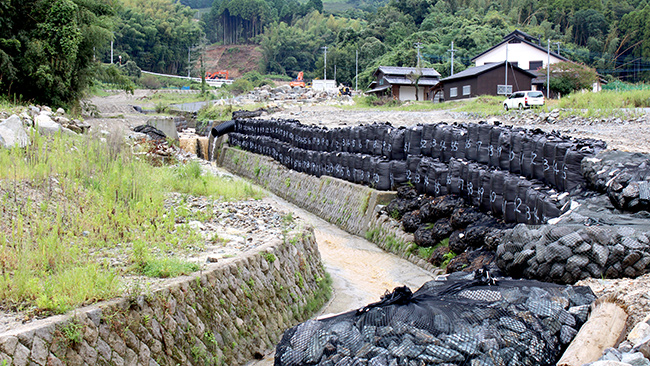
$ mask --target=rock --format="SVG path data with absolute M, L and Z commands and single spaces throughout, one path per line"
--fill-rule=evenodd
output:
M 420 211 L 415 209 L 414 211 L 408 212 L 404 214 L 401 221 L 403 225 L 405 231 L 411 233 L 415 232 L 421 224 Z
M 446 271 L 446 273 L 452 273 L 462 271 L 470 266 L 470 262 L 468 258 L 468 254 L 465 252 L 458 255 L 451 260 L 447 266 Z
M 640 352 L 637 352 L 633 353 L 624 353 L 622 356 L 621 361 L 622 363 L 626 363 L 632 366 L 650 366 L 650 360 L 646 359 L 642 353 Z
M 440 219 L 434 224 L 421 225 L 414 233 L 414 239 L 416 244 L 423 247 L 432 247 L 436 245 L 441 241 L 449 236 L 453 231 L 448 219 Z
M 439 246 L 439 247 L 435 249 L 431 256 L 429 260 L 429 262 L 436 266 L 440 266 L 446 259 L 445 256 L 450 252 L 450 248 L 446 246 Z
M 476 209 L 471 207 L 459 207 L 453 211 L 453 213 L 451 216 L 450 221 L 452 225 L 455 229 L 460 229 L 476 223 L 486 218 L 487 216 Z
M 42 112 L 37 116 L 35 117 L 34 122 L 38 129 L 41 134 L 48 135 L 54 134 L 62 130 L 62 126 L 61 125 L 53 121 L 48 114 Z
M 63 108 L 59 108 L 56 110 L 56 114 L 59 115 L 65 115 L 65 110 Z
M 22 148 L 29 145 L 31 143 L 30 139 L 25 130 L 22 122 L 18 116 L 13 115 L 0 123 L 0 146 L 7 148 L 18 147 Z
M 590 363 L 583 366 L 631 366 L 630 364 L 617 361 L 597 361 Z
M 564 261 L 568 259 L 572 254 L 571 250 L 567 247 L 562 245 L 557 242 L 555 242 L 548 246 L 547 245 L 545 256 L 545 261 L 553 263 L 559 261 Z
M 627 340 L 634 346 L 634 350 L 642 353 L 646 358 L 650 358 L 650 313 L 640 322 L 632 329 L 628 335 Z
M 456 230 L 450 235 L 449 240 L 449 244 L 448 249 L 456 253 L 461 253 L 466 250 L 468 246 L 464 239 L 465 235 L 464 231 Z

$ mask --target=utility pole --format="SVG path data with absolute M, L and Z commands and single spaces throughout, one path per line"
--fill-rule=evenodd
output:
M 454 75 L 454 51 L 455 53 L 454 47 L 454 43 L 452 40 L 451 45 L 451 49 L 449 50 L 451 53 L 451 75 Z
M 505 92 L 504 92 L 507 97 L 508 93 L 508 43 L 506 43 L 506 48 L 505 67 Z
M 422 47 L 422 43 L 420 42 L 416 42 L 414 45 L 414 46 L 417 50 L 417 62 L 416 67 L 419 68 L 420 68 L 420 50 Z
M 334 80 L 336 81 L 337 66 L 335 63 L 334 68 Z
M 188 45 L 188 73 L 187 77 L 188 79 L 190 78 L 191 66 L 191 62 L 190 51 L 191 49 Z
M 358 90 L 358 48 L 355 52 L 355 91 Z
M 549 99 L 550 81 L 550 39 L 547 39 L 547 66 L 546 64 L 547 70 L 547 91 L 546 95 L 547 94 L 546 98 Z
M 113 46 L 114 42 L 115 41 L 111 40 L 111 64 L 113 64 Z
M 562 42 L 557 41 L 559 42 L 554 42 L 553 44 L 557 45 L 557 46 L 558 52 L 557 50 L 558 57 L 560 54 L 560 43 Z
M 327 80 L 327 71 L 326 73 L 327 65 L 327 51 L 328 47 L 326 46 L 322 46 L 324 47 L 320 47 L 324 50 L 324 80 Z

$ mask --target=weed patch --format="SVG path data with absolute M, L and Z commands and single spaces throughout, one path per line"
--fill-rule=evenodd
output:
M 262 197 L 251 185 L 201 173 L 201 166 L 196 162 L 184 165 L 155 167 L 133 154 L 122 138 L 109 138 L 107 142 L 88 136 L 75 137 L 62 135 L 44 136 L 31 132 L 32 143 L 27 148 L 0 149 L 0 292 L 0 307 L 31 310 L 35 316 L 62 313 L 79 306 L 116 297 L 123 293 L 122 275 L 134 274 L 158 277 L 167 277 L 190 273 L 199 269 L 198 265 L 166 257 L 171 253 L 186 252 L 204 246 L 204 239 L 183 222 L 196 215 L 181 207 L 164 207 L 165 200 L 173 192 L 230 200 Z M 115 266 L 112 259 L 123 257 L 122 267 Z

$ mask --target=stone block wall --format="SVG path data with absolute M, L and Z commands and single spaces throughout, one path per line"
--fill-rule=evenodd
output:
M 400 222 L 388 216 L 385 212 L 381 212 L 381 206 L 375 208 L 375 212 L 369 224 L 369 233 L 366 237 L 383 249 L 393 253 L 424 269 L 436 274 L 443 274 L 443 270 L 433 265 L 418 255 L 417 250 L 417 246 L 414 242 L 414 238 L 413 234 L 405 232 L 402 227 Z
M 268 243 L 240 256 L 209 265 L 206 270 L 171 280 L 159 289 L 135 296 L 105 302 L 77 310 L 67 315 L 48 318 L 0 335 L 0 365 L 80 365 L 241 365 L 262 354 L 276 344 L 285 330 L 309 318 L 330 296 L 329 282 L 322 265 L 312 229 L 306 229 L 287 240 Z

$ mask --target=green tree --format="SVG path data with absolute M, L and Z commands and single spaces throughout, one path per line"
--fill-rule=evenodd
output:
M 169 0 L 122 0 L 123 6 L 119 9 L 115 29 L 115 54 L 122 56 L 123 62 L 133 59 L 143 70 L 174 74 L 186 74 L 188 66 L 188 49 L 199 44 L 203 36 L 201 25 L 193 19 L 194 11 L 187 7 Z M 107 62 L 109 54 L 108 50 L 104 49 Z
M 0 6 L 3 24 L 0 30 L 0 90 L 4 94 L 21 95 L 25 99 L 56 106 L 70 106 L 75 104 L 91 81 L 95 70 L 93 62 L 94 47 L 105 45 L 111 37 L 110 28 L 114 2 L 102 0 L 42 0 L 40 1 L 2 1 Z
M 562 96 L 578 90 L 586 89 L 590 89 L 592 85 L 597 79 L 598 76 L 595 70 L 580 64 L 569 62 L 558 62 L 550 65 L 550 78 L 549 82 L 550 86 L 550 90 L 560 93 Z M 547 71 L 546 68 L 539 70 L 541 74 L 546 75 Z

